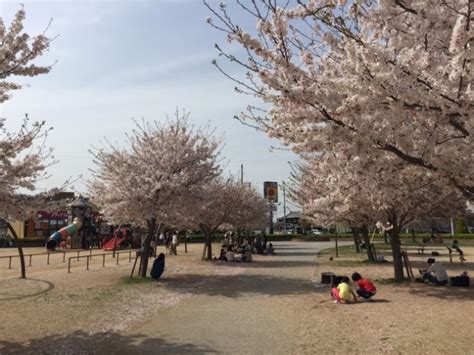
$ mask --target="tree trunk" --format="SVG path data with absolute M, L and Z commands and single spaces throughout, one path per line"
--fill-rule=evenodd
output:
M 13 238 L 18 249 L 21 267 L 21 278 L 25 279 L 26 277 L 26 269 L 25 264 L 24 255 L 22 247 L 22 243 L 20 239 L 18 237 L 15 230 L 13 228 L 9 222 L 5 220 L 8 229 L 12 235 Z
M 142 252 L 141 261 L 141 267 L 139 271 L 139 276 L 145 278 L 146 276 L 148 266 L 148 262 L 150 254 L 150 245 L 152 240 L 155 233 L 156 223 L 156 218 L 154 218 L 147 221 L 147 236 L 145 239 Z
M 375 261 L 375 257 L 372 250 L 370 241 L 369 232 L 369 231 L 366 225 L 364 225 L 361 229 L 362 234 L 363 238 L 367 253 L 368 260 L 373 261 Z
M 401 246 L 399 234 L 400 231 L 397 218 L 396 212 L 392 210 L 390 214 L 389 222 L 392 224 L 393 228 L 389 231 L 390 237 L 390 242 L 392 251 L 394 270 L 394 277 L 395 281 L 403 281 L 404 279 L 403 265 L 401 253 Z
M 205 236 L 205 241 L 203 253 L 203 259 L 208 260 L 212 260 L 212 233 L 211 229 L 205 226 L 201 225 L 200 227 Z
M 358 229 L 354 227 L 351 227 L 351 231 L 355 248 L 356 252 L 359 253 L 361 252 L 360 247 L 360 245 L 358 239 Z

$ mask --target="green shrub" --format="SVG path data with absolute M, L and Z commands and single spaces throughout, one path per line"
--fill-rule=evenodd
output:
M 30 238 L 21 238 L 20 240 L 22 244 L 22 246 L 27 247 L 32 247 L 45 246 L 45 238 L 43 237 L 34 237 Z

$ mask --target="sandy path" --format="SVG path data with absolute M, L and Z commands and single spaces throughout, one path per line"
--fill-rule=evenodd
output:
M 176 307 L 163 310 L 154 317 L 132 327 L 126 334 L 141 343 L 140 353 L 175 353 L 190 352 L 194 353 L 285 354 L 294 352 L 298 330 L 299 318 L 305 315 L 295 311 L 293 305 L 297 305 L 314 293 L 314 287 L 311 282 L 316 252 L 333 244 L 327 243 L 276 243 L 277 256 L 256 256 L 256 262 L 248 264 L 236 264 L 236 268 L 245 269 L 237 275 L 212 278 L 187 290 L 194 295 Z M 112 350 L 118 353 L 129 353 L 119 347 Z M 178 287 L 174 281 L 169 287 Z M 161 338 L 162 342 L 150 341 Z

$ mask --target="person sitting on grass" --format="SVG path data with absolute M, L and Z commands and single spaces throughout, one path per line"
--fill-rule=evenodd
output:
M 423 280 L 428 281 L 433 284 L 438 286 L 442 286 L 447 285 L 448 281 L 448 276 L 446 271 L 442 264 L 436 262 L 435 258 L 430 258 L 426 261 L 430 266 L 428 270 L 419 270 L 422 272 L 422 276 Z
M 236 261 L 235 260 L 235 255 L 233 251 L 232 250 L 228 250 L 225 255 L 227 261 L 232 262 Z
M 224 249 L 225 248 L 221 248 L 220 253 L 218 260 L 225 261 L 226 261 L 226 253 Z
M 367 279 L 362 277 L 359 273 L 355 272 L 354 272 L 352 276 L 352 280 L 357 283 L 358 287 L 356 291 L 357 295 L 365 300 L 371 300 L 371 299 L 376 293 L 376 288 L 372 282 Z
M 350 303 L 351 301 L 351 294 L 354 301 L 357 301 L 357 297 L 353 290 L 351 288 L 349 284 L 350 283 L 350 279 L 346 276 L 344 276 L 341 281 L 337 287 L 332 288 L 331 292 L 332 298 L 333 296 L 334 303 Z
M 270 255 L 275 255 L 274 249 L 272 243 L 269 243 L 267 250 L 267 254 Z

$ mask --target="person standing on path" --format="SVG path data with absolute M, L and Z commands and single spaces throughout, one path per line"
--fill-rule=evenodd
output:
M 177 231 L 173 234 L 172 239 L 172 248 L 171 253 L 175 255 L 177 255 L 178 237 L 178 231 Z

